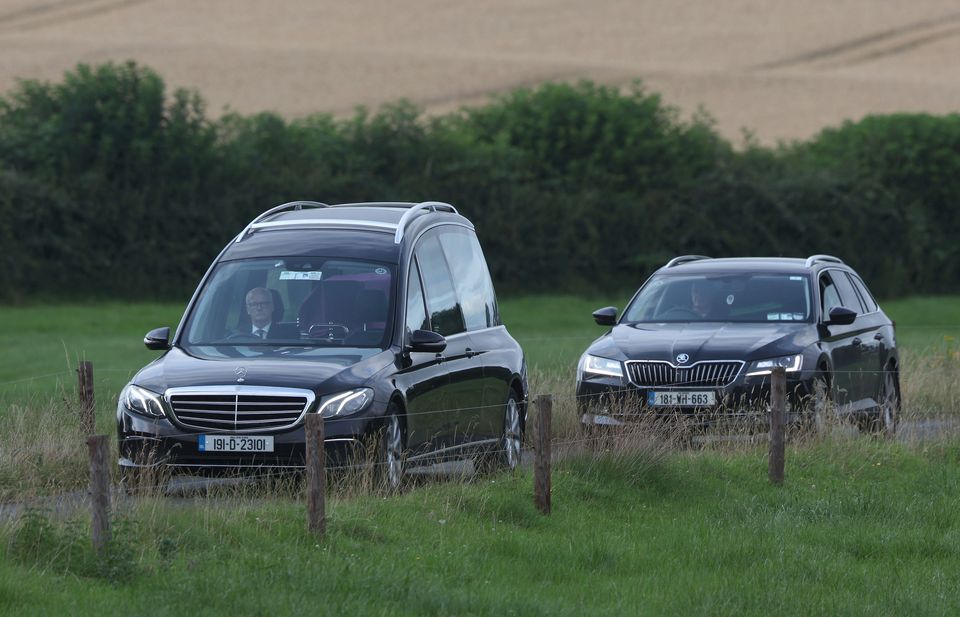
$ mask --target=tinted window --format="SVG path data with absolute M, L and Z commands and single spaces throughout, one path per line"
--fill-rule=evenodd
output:
M 429 330 L 430 327 L 424 304 L 424 300 L 420 278 L 419 269 L 414 261 L 412 261 L 408 280 L 406 310 L 406 329 L 411 332 L 415 330 Z
M 440 234 L 439 239 L 452 271 L 456 291 L 462 310 L 467 330 L 477 330 L 495 325 L 496 303 L 492 284 L 482 251 L 475 234 L 463 228 L 452 227 L 444 229 Z
M 463 318 L 456 294 L 452 277 L 440 244 L 435 233 L 430 233 L 424 237 L 416 251 L 417 260 L 422 273 L 429 316 L 433 331 L 446 337 L 464 331 Z
M 860 295 L 865 308 L 865 312 L 870 313 L 878 310 L 878 306 L 875 300 L 861 279 L 854 275 L 848 275 Z
M 856 291 L 845 274 L 839 271 L 835 271 L 831 273 L 832 278 L 839 294 L 843 306 L 862 314 L 864 310 Z
M 834 284 L 829 274 L 824 273 L 820 277 L 821 307 L 825 319 L 832 309 L 843 305 L 837 288 Z

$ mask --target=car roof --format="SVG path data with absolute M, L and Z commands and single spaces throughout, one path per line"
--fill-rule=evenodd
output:
M 438 222 L 454 223 L 473 229 L 473 225 L 452 206 L 438 202 L 370 202 L 329 205 L 315 202 L 291 202 L 269 210 L 252 221 L 227 248 L 221 259 L 239 259 L 263 256 L 293 256 L 308 255 L 366 259 L 398 263 L 403 246 L 416 237 L 422 229 Z
M 737 258 L 699 258 L 681 262 L 674 265 L 667 265 L 659 269 L 657 273 L 666 274 L 704 274 L 726 272 L 753 272 L 806 273 L 821 266 L 840 267 L 844 269 L 850 269 L 839 260 L 825 260 L 809 258 L 765 257 L 739 257 Z

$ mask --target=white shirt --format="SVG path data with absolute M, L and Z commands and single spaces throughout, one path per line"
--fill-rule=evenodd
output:
M 262 338 L 266 338 L 268 336 L 271 325 L 272 327 L 272 322 L 262 327 L 258 327 L 253 324 L 251 332 L 254 336 L 262 337 L 258 334 L 261 330 L 263 333 Z

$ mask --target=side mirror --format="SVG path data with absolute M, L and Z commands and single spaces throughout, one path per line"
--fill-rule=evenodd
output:
M 840 306 L 830 309 L 829 315 L 829 319 L 824 325 L 849 325 L 853 323 L 857 316 L 856 311 Z
M 165 350 L 170 349 L 169 337 L 170 337 L 170 327 L 163 327 L 149 331 L 145 336 L 143 340 L 146 347 L 151 350 Z
M 597 310 L 592 313 L 593 318 L 598 325 L 605 326 L 611 326 L 615 325 L 617 317 L 617 307 L 609 306 Z
M 440 334 L 427 330 L 414 330 L 410 336 L 408 347 L 410 351 L 417 352 L 440 353 L 445 349 L 447 344 L 445 338 Z

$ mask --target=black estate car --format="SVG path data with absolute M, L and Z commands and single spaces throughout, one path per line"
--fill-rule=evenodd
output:
M 763 418 L 769 407 L 771 369 L 778 366 L 786 369 L 789 420 L 821 428 L 827 412 L 858 421 L 862 426 L 890 434 L 895 430 L 899 407 L 899 362 L 893 322 L 884 314 L 860 277 L 837 257 L 817 255 L 804 259 L 778 258 L 743 258 L 713 259 L 701 256 L 677 257 L 655 272 L 635 294 L 618 320 L 616 307 L 603 308 L 593 313 L 596 323 L 613 328 L 591 344 L 581 358 L 577 369 L 577 391 L 582 424 L 589 425 L 617 425 L 642 415 L 676 415 L 706 422 L 732 414 Z
M 117 412 L 120 464 L 126 470 L 159 464 L 184 468 L 303 467 L 305 450 L 305 417 L 310 413 L 323 416 L 328 459 L 365 449 L 375 435 L 380 466 L 391 486 L 400 483 L 404 462 L 483 455 L 491 462 L 515 468 L 519 460 L 528 390 L 523 350 L 501 324 L 492 282 L 473 225 L 452 206 L 440 202 L 346 204 L 331 206 L 314 202 L 291 202 L 263 212 L 221 251 L 196 290 L 175 333 L 164 327 L 149 332 L 143 342 L 166 353 L 139 371 L 121 393 Z

